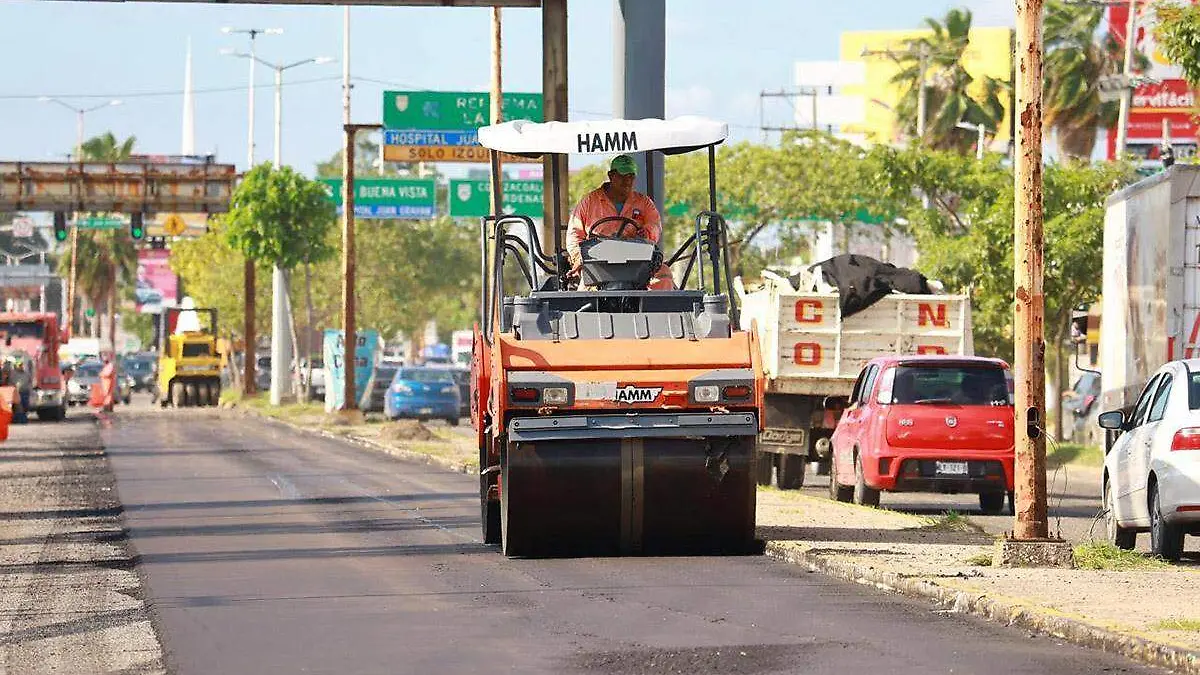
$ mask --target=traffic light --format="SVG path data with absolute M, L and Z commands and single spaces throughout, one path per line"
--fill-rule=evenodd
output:
M 132 239 L 136 241 L 141 240 L 145 234 L 143 213 L 139 212 L 131 213 L 130 226 L 130 234 Z
M 68 234 L 67 227 L 66 212 L 53 212 L 53 219 L 55 238 L 56 242 L 62 242 L 66 241 Z

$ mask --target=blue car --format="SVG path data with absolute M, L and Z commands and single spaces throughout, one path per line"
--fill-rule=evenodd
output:
M 397 370 L 386 395 L 385 404 L 385 415 L 390 419 L 408 418 L 429 419 L 444 419 L 452 426 L 458 426 L 461 402 L 459 388 L 450 370 L 442 368 L 414 367 L 404 367 Z

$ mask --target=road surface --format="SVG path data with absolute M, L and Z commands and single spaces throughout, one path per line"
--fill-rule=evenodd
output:
M 167 411 L 126 415 L 102 434 L 169 668 L 180 675 L 219 673 L 610 673 L 1038 673 L 1152 672 L 1125 660 L 940 611 L 921 603 L 878 593 L 762 557 L 509 560 L 478 542 L 477 480 L 329 440 L 316 439 L 269 423 L 207 411 Z

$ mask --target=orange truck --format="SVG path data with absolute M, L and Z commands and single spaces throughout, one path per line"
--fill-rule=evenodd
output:
M 563 246 L 562 227 L 553 227 L 553 254 L 544 254 L 534 222 L 527 217 L 494 215 L 481 220 L 482 285 L 481 322 L 475 329 L 472 362 L 472 418 L 480 451 L 480 497 L 483 540 L 500 544 L 505 556 L 744 552 L 755 547 L 755 446 L 762 422 L 763 378 L 755 329 L 740 327 L 728 266 L 725 222 L 715 210 L 715 146 L 726 138 L 726 124 L 700 118 L 541 124 L 519 121 L 481 128 L 478 139 L 488 149 L 532 157 L 550 153 L 613 154 L 610 140 L 628 152 L 661 153 L 708 150 L 711 208 L 698 214 L 694 234 L 669 258 L 651 241 L 632 231 L 602 237 L 593 222 L 581 247 L 581 280 L 575 285 Z M 672 270 L 677 290 L 645 290 L 664 263 Z M 566 223 L 562 213 L 547 213 L 546 224 Z M 637 227 L 633 218 L 615 217 Z

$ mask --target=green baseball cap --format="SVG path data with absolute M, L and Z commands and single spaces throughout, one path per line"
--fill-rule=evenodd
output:
M 629 154 L 622 154 L 613 159 L 609 169 L 623 175 L 637 175 L 637 166 L 635 161 Z

